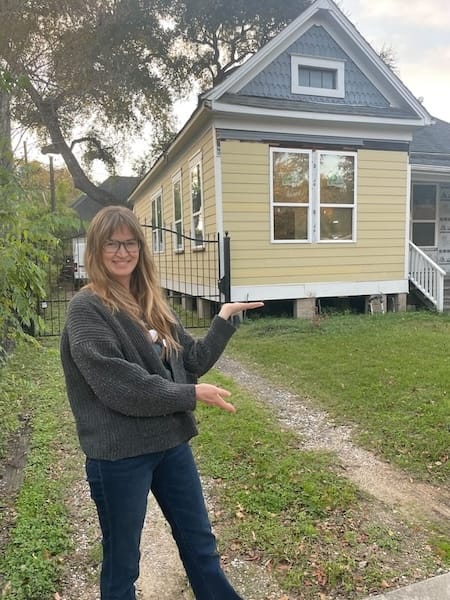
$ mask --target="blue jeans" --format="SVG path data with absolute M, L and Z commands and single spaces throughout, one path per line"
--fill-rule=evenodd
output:
M 139 576 L 140 540 L 146 512 L 148 495 L 151 490 L 169 524 L 196 599 L 201 600 L 242 600 L 228 581 L 222 570 L 214 536 L 212 532 L 203 497 L 200 480 L 189 444 L 183 444 L 170 450 L 114 461 L 87 459 L 86 470 L 92 498 L 96 504 L 102 533 L 103 557 L 100 585 L 101 591 L 101 600 L 136 600 L 134 582 Z

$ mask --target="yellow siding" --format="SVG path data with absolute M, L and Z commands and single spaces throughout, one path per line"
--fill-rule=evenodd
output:
M 191 236 L 191 214 L 190 161 L 201 151 L 202 158 L 203 210 L 206 236 L 217 234 L 215 191 L 214 146 L 212 129 L 208 129 L 199 138 L 174 160 L 169 160 L 160 177 L 152 179 L 151 184 L 144 186 L 134 205 L 134 211 L 141 222 L 151 224 L 151 200 L 155 193 L 162 189 L 163 225 L 169 229 L 174 229 L 174 214 L 172 177 L 181 170 L 181 180 L 183 211 L 183 222 L 184 234 Z M 200 269 L 205 287 L 215 288 L 217 280 L 216 262 L 212 254 L 217 255 L 216 245 L 206 245 L 205 251 L 193 251 L 189 241 L 185 240 L 184 252 L 180 254 L 174 251 L 175 240 L 167 231 L 164 235 L 165 248 L 163 253 L 154 256 L 158 265 L 162 286 L 195 295 L 209 295 L 197 287 L 197 277 Z M 151 249 L 151 228 L 147 230 L 148 243 Z
M 351 243 L 270 243 L 270 195 L 269 148 L 267 144 L 231 141 L 222 142 L 221 149 L 223 196 L 223 223 L 231 238 L 232 278 L 233 286 L 323 282 L 397 280 L 404 278 L 406 218 L 407 154 L 403 152 L 360 150 L 357 154 L 356 235 L 358 241 Z

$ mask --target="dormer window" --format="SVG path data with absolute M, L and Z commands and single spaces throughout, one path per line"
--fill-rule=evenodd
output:
M 291 56 L 291 89 L 293 94 L 299 94 L 343 98 L 345 97 L 344 73 L 345 63 L 339 60 L 299 56 Z

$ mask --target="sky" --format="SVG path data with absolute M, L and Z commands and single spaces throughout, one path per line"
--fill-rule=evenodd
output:
M 341 0 L 338 4 L 343 12 L 378 53 L 384 45 L 393 49 L 398 76 L 406 86 L 417 98 L 422 97 L 425 108 L 433 116 L 450 122 L 450 0 Z

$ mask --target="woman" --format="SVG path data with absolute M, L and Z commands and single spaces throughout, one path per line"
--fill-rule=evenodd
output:
M 90 283 L 71 299 L 61 342 L 61 356 L 69 399 L 75 418 L 81 446 L 86 455 L 86 473 L 102 530 L 103 558 L 100 585 L 102 600 L 135 600 L 135 582 L 139 573 L 139 544 L 146 511 L 148 494 L 151 490 L 169 523 L 193 591 L 197 600 L 234 600 L 240 598 L 223 573 L 205 506 L 198 474 L 188 442 L 197 432 L 193 411 L 198 401 L 234 413 L 235 409 L 226 399 L 231 395 L 227 390 L 205 383 L 196 383 L 198 377 L 208 371 L 219 357 L 235 329 L 228 320 L 235 313 L 262 306 L 260 302 L 223 304 L 203 340 L 195 341 L 182 327 L 165 302 L 156 278 L 155 268 L 141 228 L 133 212 L 123 207 L 111 206 L 103 209 L 93 219 L 87 235 L 85 261 Z

